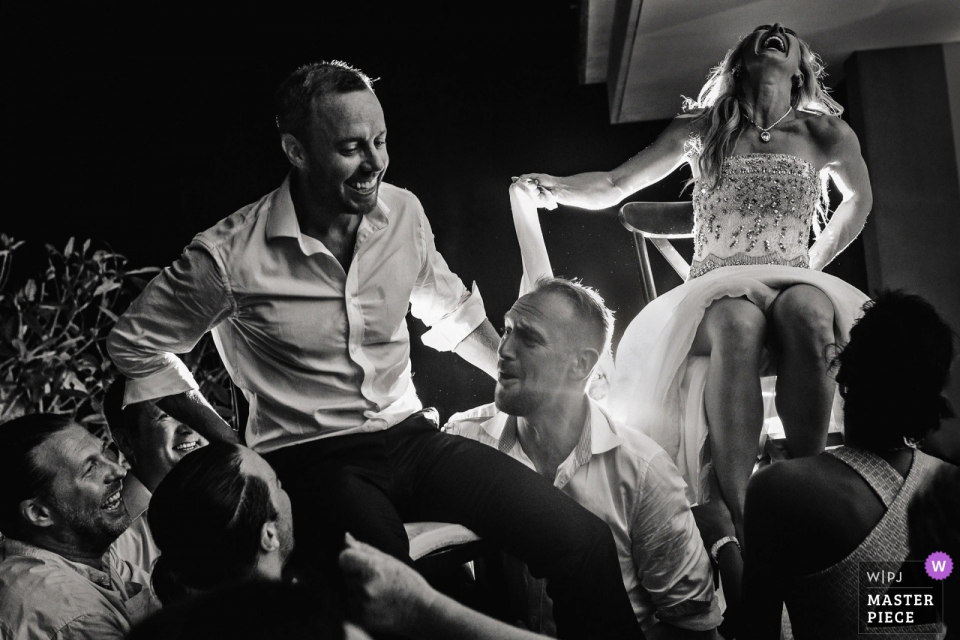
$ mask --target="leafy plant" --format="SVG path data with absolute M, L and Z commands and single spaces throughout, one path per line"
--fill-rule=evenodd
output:
M 13 253 L 24 244 L 0 234 L 0 423 L 32 411 L 68 414 L 82 423 L 102 424 L 104 420 L 101 412 L 103 393 L 118 372 L 105 350 L 105 341 L 117 318 L 146 284 L 145 276 L 157 273 L 159 269 L 152 267 L 129 270 L 125 256 L 106 250 L 91 250 L 91 241 L 87 239 L 79 249 L 72 237 L 62 252 L 51 245 L 46 245 L 48 266 L 41 276 L 29 279 L 15 292 L 6 291 Z M 185 359 L 201 385 L 201 389 L 225 417 L 231 417 L 227 377 L 210 337 L 206 337 Z

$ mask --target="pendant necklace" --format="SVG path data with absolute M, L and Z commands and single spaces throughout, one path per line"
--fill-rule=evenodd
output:
M 778 120 L 768 127 L 763 128 L 750 118 L 745 116 L 747 120 L 757 128 L 760 132 L 759 136 L 762 142 L 769 142 L 771 136 L 769 131 L 779 124 L 793 109 L 792 105 L 785 114 L 778 119 Z

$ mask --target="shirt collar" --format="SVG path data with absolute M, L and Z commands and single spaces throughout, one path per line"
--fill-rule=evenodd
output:
M 589 453 L 593 455 L 604 453 L 622 444 L 623 440 L 615 431 L 612 426 L 612 420 L 597 402 L 588 398 L 589 406 L 585 428 L 576 449 L 583 447 L 586 452 L 586 442 L 590 442 Z M 494 416 L 480 425 L 489 436 L 500 443 L 500 450 L 508 452 L 517 441 L 516 428 L 516 418 L 503 412 L 499 412 Z
M 152 494 L 140 480 L 132 473 L 128 473 L 123 481 L 124 487 L 124 501 L 132 518 L 135 519 L 145 513 L 148 507 Z
M 593 400 L 588 398 L 589 408 L 579 441 L 571 455 L 558 470 L 558 480 L 563 476 L 571 477 L 576 470 L 588 462 L 593 455 L 600 455 L 621 445 L 624 441 L 613 429 L 611 420 L 604 410 Z M 517 432 L 517 418 L 499 411 L 495 416 L 481 424 L 485 432 L 498 443 L 498 450 L 504 453 L 508 453 L 519 444 Z M 573 466 L 568 472 L 564 473 L 571 463 L 571 458 Z
M 492 439 L 499 441 L 505 429 L 508 420 L 512 420 L 514 429 L 516 428 L 516 418 L 498 410 L 494 416 L 481 423 L 482 428 Z
M 2 542 L 2 553 L 0 553 L 0 559 L 8 559 L 16 556 L 33 557 L 52 564 L 66 566 L 96 585 L 106 589 L 113 589 L 112 581 L 109 573 L 89 566 L 85 564 L 74 562 L 58 554 L 22 541 L 6 538 Z M 103 555 L 102 566 L 109 567 L 109 551 Z
M 268 217 L 265 229 L 267 241 L 280 237 L 287 237 L 297 239 L 306 256 L 326 250 L 322 243 L 311 237 L 301 233 L 290 189 L 291 174 L 288 174 L 281 186 L 272 196 L 269 204 Z M 377 207 L 371 212 L 363 216 L 361 227 L 368 224 L 375 229 L 380 229 L 386 226 L 389 222 L 390 207 L 379 197 Z
M 598 455 L 611 450 L 619 446 L 623 443 L 623 438 L 618 435 L 613 427 L 613 421 L 602 407 L 592 399 L 589 399 L 590 409 L 591 441 L 591 455 Z

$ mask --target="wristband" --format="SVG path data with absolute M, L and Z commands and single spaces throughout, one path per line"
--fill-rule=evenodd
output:
M 719 552 L 722 547 L 731 542 L 735 544 L 739 551 L 741 548 L 739 542 L 735 536 L 726 536 L 716 541 L 711 547 L 709 553 L 714 562 L 719 562 L 718 557 Z

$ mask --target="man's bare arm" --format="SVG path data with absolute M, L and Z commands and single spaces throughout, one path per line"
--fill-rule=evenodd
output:
M 500 336 L 488 319 L 484 320 L 474 331 L 469 334 L 455 347 L 454 351 L 462 358 L 488 374 L 493 378 L 497 379 L 497 364 L 498 360 L 497 351 L 499 346 Z
M 183 392 L 157 399 L 155 403 L 160 409 L 175 419 L 185 424 L 210 441 L 224 441 L 232 443 L 238 443 L 238 438 L 236 433 L 218 414 L 198 390 Z

